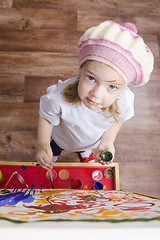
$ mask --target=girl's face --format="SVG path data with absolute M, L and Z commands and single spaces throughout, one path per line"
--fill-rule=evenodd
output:
M 78 93 L 81 100 L 88 108 L 92 110 L 97 109 L 110 107 L 114 102 L 119 94 L 122 90 L 124 88 L 125 84 L 124 80 L 122 78 L 116 71 L 105 64 L 97 61 L 87 61 L 80 70 L 80 78 L 78 86 Z

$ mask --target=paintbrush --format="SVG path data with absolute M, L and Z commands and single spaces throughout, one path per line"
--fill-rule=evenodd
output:
M 53 190 L 54 188 L 53 183 L 53 179 L 52 170 L 49 170 L 50 178 L 52 186 Z M 45 145 L 46 143 L 46 150 L 47 156 L 49 156 L 48 145 L 46 141 Z

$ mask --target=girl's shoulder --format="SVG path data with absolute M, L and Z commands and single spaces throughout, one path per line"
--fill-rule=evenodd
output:
M 129 89 L 130 88 L 126 86 L 121 92 L 118 97 L 118 99 L 117 97 L 118 102 L 122 104 L 123 103 L 125 103 L 125 105 L 128 103 L 133 103 L 134 99 L 134 93 Z
M 48 96 L 51 95 L 49 96 L 53 96 L 61 94 L 66 87 L 70 84 L 75 83 L 73 82 L 77 81 L 77 77 L 73 77 L 75 78 L 68 79 L 64 81 L 60 80 L 58 80 L 57 84 L 53 85 L 52 85 L 46 89 L 46 92 Z
M 127 87 L 125 87 L 119 95 L 117 99 L 118 110 L 120 114 L 119 116 L 119 120 L 124 121 L 128 120 L 129 119 L 134 116 L 134 93 Z
M 63 81 L 59 80 L 58 83 L 47 88 L 46 92 L 47 93 L 40 97 L 40 116 L 47 119 L 54 125 L 58 125 L 60 120 L 59 121 L 60 116 L 64 110 L 65 108 L 63 107 L 67 105 L 64 104 L 66 104 L 63 98 L 62 93 L 65 87 L 70 84 L 77 80 L 77 78 L 73 78 L 65 81 Z

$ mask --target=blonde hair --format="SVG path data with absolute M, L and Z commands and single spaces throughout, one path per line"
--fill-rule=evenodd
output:
M 73 83 L 68 85 L 65 89 L 64 89 L 62 94 L 65 100 L 66 101 L 70 103 L 77 104 L 81 102 L 81 100 L 78 94 L 78 85 L 79 81 L 77 81 Z

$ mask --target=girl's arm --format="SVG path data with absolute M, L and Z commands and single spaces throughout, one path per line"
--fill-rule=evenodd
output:
M 53 168 L 52 155 L 53 155 L 52 152 L 50 145 L 51 136 L 53 128 L 53 125 L 47 120 L 39 116 L 38 123 L 38 144 L 36 156 L 36 159 L 42 167 L 48 170 Z M 47 151 L 47 147 L 48 149 L 48 154 Z
M 106 151 L 110 151 L 113 155 L 113 159 L 115 155 L 115 151 L 114 142 L 118 133 L 121 128 L 123 124 L 123 122 L 115 122 L 109 130 L 105 131 L 101 138 L 101 140 L 99 145 L 96 151 L 97 158 L 98 162 L 104 165 L 105 164 L 107 164 L 103 162 L 99 156 L 100 156 L 101 152 Z

